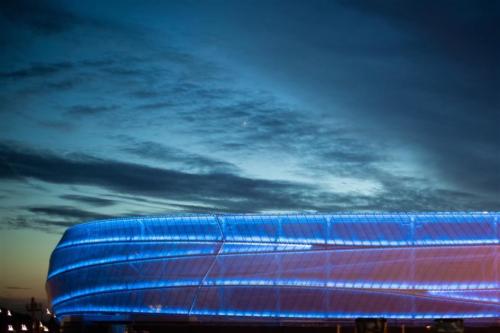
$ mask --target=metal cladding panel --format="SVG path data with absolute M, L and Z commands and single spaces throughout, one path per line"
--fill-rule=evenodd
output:
M 47 290 L 53 308 L 58 316 L 87 315 L 144 315 L 203 320 L 257 320 L 275 322 L 286 320 L 320 320 L 365 317 L 381 317 L 403 320 L 412 320 L 451 317 L 499 321 L 500 306 L 498 213 L 385 213 L 379 214 L 238 215 L 207 215 L 128 218 L 90 222 L 68 229 L 52 254 L 47 281 Z

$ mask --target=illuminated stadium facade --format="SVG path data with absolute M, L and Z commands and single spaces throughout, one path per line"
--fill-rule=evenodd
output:
M 379 317 L 411 323 L 439 318 L 459 317 L 471 322 L 498 322 L 500 310 L 499 255 L 499 213 L 437 213 L 266 215 L 210 215 L 125 218 L 84 223 L 68 229 L 52 254 L 48 276 L 47 290 L 53 309 L 59 318 L 66 319 L 91 317 L 98 320 L 132 320 L 139 317 L 170 321 L 283 323 L 288 322 L 319 322 L 368 317 Z

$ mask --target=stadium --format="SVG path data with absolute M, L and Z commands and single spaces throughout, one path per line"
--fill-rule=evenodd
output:
M 68 228 L 51 256 L 46 287 L 53 311 L 62 322 L 89 321 L 96 323 L 159 322 L 220 325 L 224 324 L 272 326 L 277 325 L 328 325 L 351 322 L 359 318 L 383 318 L 389 322 L 413 326 L 447 318 L 459 318 L 472 325 L 499 325 L 499 213 L 420 213 L 257 215 L 206 215 L 123 218 L 88 222 Z

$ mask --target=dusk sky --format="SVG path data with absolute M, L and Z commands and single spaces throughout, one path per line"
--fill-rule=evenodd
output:
M 45 302 L 44 288 L 49 256 L 66 227 L 100 217 L 181 213 L 272 212 L 405 211 L 467 210 L 484 211 L 500 210 L 500 2 L 490 1 L 15 1 L 0 4 L 0 305 L 26 302 L 32 295 Z

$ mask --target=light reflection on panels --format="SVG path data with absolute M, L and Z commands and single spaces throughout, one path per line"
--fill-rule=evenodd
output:
M 498 213 L 397 213 L 389 214 L 244 215 L 206 215 L 127 218 L 86 223 L 68 229 L 51 257 L 47 283 L 47 291 L 56 314 L 60 316 L 119 313 L 127 315 L 140 314 L 218 320 L 225 318 L 245 320 L 256 318 L 267 320 L 295 319 L 314 320 L 381 316 L 408 320 L 449 317 L 478 318 L 499 318 Z
M 474 301 L 494 304 L 500 302 L 500 290 L 454 290 L 450 291 L 436 290 L 434 291 L 427 291 L 427 294 L 444 298 L 448 298 L 460 300 L 470 300 Z

